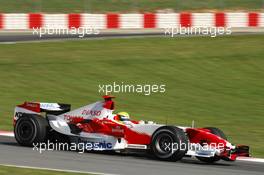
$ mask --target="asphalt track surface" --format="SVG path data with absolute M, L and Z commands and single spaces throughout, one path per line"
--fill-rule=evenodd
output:
M 154 32 L 156 33 L 110 33 L 95 35 L 88 35 L 82 38 L 81 38 L 77 35 L 47 35 L 40 37 L 38 35 L 26 34 L 10 34 L 0 35 L 0 43 L 7 42 L 17 42 L 34 41 L 38 41 L 57 40 L 77 40 L 92 39 L 109 38 L 113 38 L 132 37 L 139 37 L 158 36 L 164 36 L 164 33 L 158 32 Z
M 137 32 L 132 32 L 124 33 L 126 32 L 116 33 L 102 33 L 98 35 L 86 35 L 82 38 L 81 36 L 81 38 L 77 35 L 45 35 L 41 37 L 37 35 L 33 35 L 32 33 L 0 33 L 0 44 L 9 44 L 15 42 L 24 42 L 33 41 L 37 42 L 50 41 L 71 40 L 81 40 L 98 39 L 117 38 L 121 38 L 142 37 L 156 37 L 154 36 L 172 37 L 169 35 L 165 35 L 164 32 L 156 31 L 158 32 L 141 32 L 143 33 Z M 237 32 L 231 34 L 233 35 L 249 35 L 262 34 L 264 33 L 264 29 L 263 28 L 263 32 Z M 181 37 L 188 37 L 203 36 L 201 35 L 175 35 L 174 38 Z M 209 37 L 211 36 L 206 36 Z
M 221 161 L 215 164 L 206 164 L 192 158 L 185 158 L 178 162 L 163 162 L 141 154 L 138 155 L 134 154 L 126 155 L 128 154 L 113 154 L 91 153 L 80 153 L 72 151 L 46 151 L 41 154 L 32 148 L 19 146 L 13 137 L 0 136 L 0 164 L 5 164 L 23 166 L 28 166 L 45 168 L 69 170 L 89 172 L 93 172 L 111 174 L 116 174 L 133 175 L 138 174 L 165 175 L 169 174 L 194 175 L 242 175 L 263 175 L 264 169 L 263 163 L 249 162 L 243 161 L 229 162 Z

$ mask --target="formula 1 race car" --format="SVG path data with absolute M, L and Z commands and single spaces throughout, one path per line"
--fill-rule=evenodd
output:
M 134 150 L 142 151 L 143 150 L 161 160 L 177 161 L 181 159 L 185 156 L 190 156 L 197 157 L 200 161 L 212 163 L 219 160 L 234 161 L 237 156 L 249 156 L 249 147 L 242 145 L 235 146 L 229 142 L 224 134 L 220 129 L 212 127 L 203 128 L 199 128 L 175 126 L 170 126 L 162 124 L 157 124 L 153 122 L 138 121 L 134 121 L 127 118 L 124 120 L 116 120 L 116 115 L 113 114 L 114 106 L 113 96 L 105 95 L 103 101 L 99 101 L 89 105 L 70 111 L 70 104 L 30 102 L 26 102 L 20 105 L 16 106 L 14 120 L 14 131 L 16 140 L 20 145 L 27 146 L 31 146 L 49 141 L 76 144 L 80 144 L 87 150 L 99 151 L 110 150 L 119 152 L 124 151 L 128 152 Z

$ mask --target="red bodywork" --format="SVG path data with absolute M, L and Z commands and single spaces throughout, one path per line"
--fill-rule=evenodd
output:
M 93 133 L 100 133 L 113 136 L 115 137 L 124 138 L 128 143 L 129 144 L 138 144 L 149 145 L 151 142 L 151 135 L 135 132 L 125 125 L 111 120 L 106 118 L 100 120 L 95 118 L 90 121 L 86 123 L 84 123 L 79 126 L 84 132 Z M 74 118 L 71 122 L 72 124 L 76 124 L 81 122 L 81 120 L 77 118 Z M 137 124 L 139 122 L 133 121 L 133 123 Z
M 208 145 L 218 143 L 216 144 L 222 143 L 220 144 L 226 145 L 226 143 L 227 141 L 211 133 L 210 132 L 209 130 L 202 128 L 187 128 L 186 131 L 187 135 L 188 133 L 189 141 L 192 143 L 198 143 L 200 144 L 207 143 Z

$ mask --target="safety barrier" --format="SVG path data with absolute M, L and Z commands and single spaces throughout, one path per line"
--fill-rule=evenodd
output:
M 239 13 L 237 12 L 235 13 L 166 13 L 156 13 L 134 14 L 119 14 L 115 13 L 107 14 L 42 14 L 38 13 L 24 14 L 0 14 L 0 29 L 8 30 L 21 29 L 29 29 L 51 27 L 68 28 L 91 27 L 99 29 L 149 29 L 173 27 L 179 26 L 188 27 L 250 27 L 264 27 L 264 13 L 260 13 L 252 12 L 248 13 L 242 12 Z

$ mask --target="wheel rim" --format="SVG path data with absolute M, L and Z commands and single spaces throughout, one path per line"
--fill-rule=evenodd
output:
M 167 133 L 163 133 L 159 135 L 158 135 L 156 139 L 155 144 L 156 149 L 159 154 L 159 157 L 164 158 L 170 157 L 173 153 L 172 149 L 173 143 L 173 139 L 171 135 Z
M 20 138 L 23 140 L 31 140 L 33 138 L 34 134 L 34 126 L 32 122 L 28 121 L 24 121 L 22 122 L 21 122 L 17 129 L 19 131 L 17 132 L 19 137 Z

